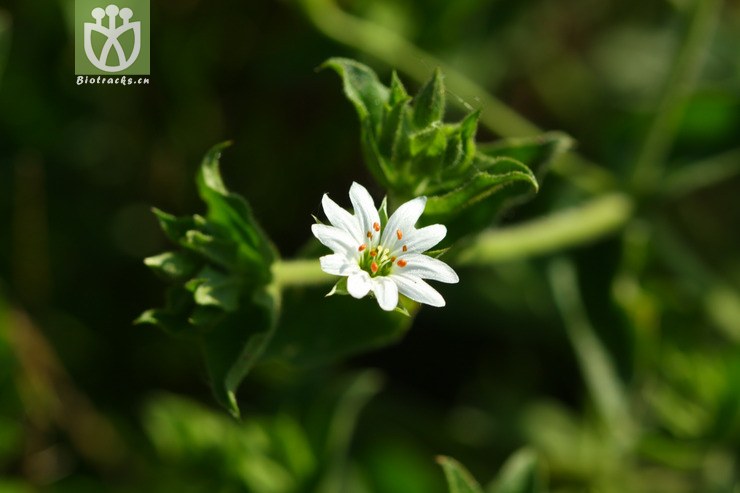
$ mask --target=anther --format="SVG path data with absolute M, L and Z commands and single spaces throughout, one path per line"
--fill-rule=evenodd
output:
M 376 257 L 377 256 L 377 252 L 378 251 L 374 250 L 370 252 L 370 256 L 372 257 Z
M 406 266 L 407 264 L 407 262 L 405 260 L 401 259 L 399 261 L 398 259 L 397 265 L 402 268 Z
M 404 252 L 406 252 L 408 249 L 406 245 L 403 245 L 402 250 Z
M 397 235 L 398 240 L 401 240 L 403 236 L 402 232 L 399 228 L 396 232 L 396 237 Z
M 367 247 L 367 245 L 365 244 L 361 244 L 358 249 L 359 253 L 360 252 L 364 251 Z
M 373 273 L 377 273 L 378 269 L 378 266 L 376 262 L 374 261 L 373 261 L 370 266 L 371 270 Z
M 368 231 L 366 237 L 367 235 L 367 238 L 371 239 L 373 235 L 372 236 L 372 232 Z
M 396 257 L 394 256 L 392 256 L 390 260 L 391 262 L 392 263 L 396 261 Z
M 380 231 L 380 227 L 379 223 L 375 222 L 373 225 L 373 229 L 377 232 L 379 232 Z

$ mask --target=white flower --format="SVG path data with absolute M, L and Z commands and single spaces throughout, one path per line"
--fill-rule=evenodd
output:
M 457 283 L 459 279 L 453 269 L 443 262 L 423 254 L 442 240 L 447 232 L 445 225 L 436 224 L 417 229 L 415 225 L 424 210 L 427 197 L 418 197 L 400 206 L 383 225 L 371 195 L 363 186 L 353 182 L 349 194 L 355 214 L 351 214 L 339 206 L 325 194 L 322 199 L 323 209 L 331 225 L 316 224 L 312 225 L 312 232 L 321 243 L 333 250 L 333 254 L 320 257 L 321 270 L 329 274 L 347 277 L 347 291 L 354 297 L 359 299 L 372 292 L 383 310 L 390 311 L 396 308 L 400 293 L 415 301 L 439 307 L 445 305 L 444 297 L 422 279 L 428 279 L 448 283 Z

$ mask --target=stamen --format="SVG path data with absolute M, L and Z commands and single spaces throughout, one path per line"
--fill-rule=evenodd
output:
M 377 252 L 378 251 L 374 250 L 370 252 L 370 256 L 372 257 L 376 257 L 377 256 Z
M 392 256 L 390 260 L 392 264 L 394 261 L 395 263 L 396 258 L 395 256 Z
M 368 231 L 367 234 L 367 238 L 372 239 L 372 232 Z
M 380 231 L 380 227 L 379 223 L 375 222 L 373 225 L 373 229 L 377 232 L 379 232 Z
M 367 245 L 365 244 L 363 244 L 359 246 L 358 251 L 360 252 L 364 251 L 367 247 Z
M 408 249 L 406 245 L 403 245 L 402 250 L 404 252 L 406 252 Z
M 399 228 L 396 232 L 396 237 L 397 235 L 398 240 L 401 240 L 403 236 L 402 232 Z
M 401 259 L 399 261 L 398 259 L 397 265 L 402 268 L 406 266 L 407 264 L 407 262 L 405 260 Z
M 373 273 L 377 273 L 378 269 L 378 266 L 376 262 L 374 261 L 373 261 L 370 266 L 371 270 Z

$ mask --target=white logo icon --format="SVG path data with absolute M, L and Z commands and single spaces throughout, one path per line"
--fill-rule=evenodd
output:
M 129 8 L 119 9 L 117 5 L 112 4 L 107 6 L 105 10 L 99 7 L 92 10 L 91 15 L 97 21 L 93 23 L 84 23 L 84 47 L 87 58 L 97 68 L 106 72 L 119 72 L 129 67 L 136 61 L 141 49 L 141 25 L 139 21 L 129 22 L 133 15 L 133 11 Z M 128 30 L 133 30 L 134 44 L 131 53 L 127 57 L 118 38 Z M 99 56 L 94 52 L 92 44 L 92 31 L 100 32 L 106 39 Z M 107 64 L 111 49 L 116 53 L 118 64 L 112 66 Z M 117 15 L 124 21 L 120 26 L 116 27 Z M 103 19 L 107 14 L 108 20 L 108 26 L 103 26 Z

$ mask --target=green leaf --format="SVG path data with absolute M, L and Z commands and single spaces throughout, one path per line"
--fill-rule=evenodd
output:
M 228 312 L 234 312 L 238 307 L 238 301 L 242 284 L 238 277 L 231 275 L 225 274 L 206 265 L 198 274 L 197 279 L 199 282 L 194 290 L 193 297 L 196 304 L 206 306 L 214 306 Z
M 484 169 L 473 174 L 465 184 L 449 192 L 428 197 L 425 212 L 422 218 L 422 224 L 444 223 L 448 225 L 448 236 L 452 239 L 481 230 L 490 224 L 493 219 L 506 207 L 510 205 L 516 200 L 522 200 L 538 190 L 537 181 L 529 169 L 521 163 L 509 158 L 500 158 L 495 160 L 487 158 Z
M 240 244 L 240 252 L 253 263 L 261 263 L 269 272 L 269 266 L 278 256 L 276 250 L 253 216 L 251 209 L 244 198 L 227 190 L 223 182 L 220 172 L 219 160 L 222 150 L 231 144 L 227 142 L 214 146 L 204 157 L 197 179 L 199 193 L 208 206 L 208 220 L 224 227 L 224 231 L 234 240 Z
M 399 340 L 410 327 L 414 316 L 418 310 L 418 304 L 406 300 L 402 300 L 412 316 L 406 316 L 396 312 L 385 312 L 379 308 L 376 300 L 369 298 L 358 300 L 348 296 L 332 296 L 324 299 L 325 288 L 308 288 L 304 290 L 292 290 L 284 292 L 284 308 L 279 327 L 264 358 L 277 358 L 296 365 L 314 365 L 332 362 L 351 355 L 390 344 Z
M 436 460 L 442 467 L 444 471 L 450 493 L 483 493 L 481 487 L 467 470 L 457 461 L 451 457 L 443 456 L 439 456 Z
M 279 290 L 272 285 L 254 293 L 250 302 L 241 304 L 236 312 L 227 316 L 203 338 L 202 345 L 205 360 L 216 399 L 236 417 L 240 416 L 236 397 L 236 391 L 239 385 L 253 367 L 260 359 L 274 333 L 281 305 Z
M 488 489 L 489 493 L 542 493 L 546 492 L 540 472 L 538 458 L 536 454 L 533 450 L 524 448 L 518 451 L 510 457 L 502 467 L 496 479 Z
M 173 281 L 184 280 L 192 276 L 196 271 L 200 263 L 194 256 L 185 252 L 167 252 L 144 259 L 144 263 L 154 271 L 165 279 Z
M 549 132 L 541 135 L 531 137 L 502 139 L 489 144 L 479 146 L 478 150 L 480 154 L 493 158 L 508 157 L 516 160 L 528 166 L 534 173 L 537 178 L 541 179 L 545 174 L 550 166 L 559 156 L 572 149 L 574 142 L 572 138 L 562 132 Z
M 441 71 L 437 68 L 432 76 L 420 90 L 414 100 L 413 122 L 417 129 L 422 129 L 427 127 L 436 122 L 441 122 L 443 118 L 445 109 L 445 89 Z
M 320 68 L 330 68 L 336 71 L 342 79 L 344 92 L 347 97 L 354 105 L 361 122 L 368 120 L 371 125 L 370 129 L 376 133 L 381 122 L 384 106 L 389 97 L 389 89 L 380 82 L 375 72 L 368 67 L 351 59 L 339 58 L 331 58 L 322 64 Z M 398 95 L 398 87 L 395 91 Z
M 191 216 L 177 217 L 156 208 L 152 208 L 152 211 L 156 216 L 161 228 L 167 237 L 175 243 L 180 244 L 183 242 L 188 231 L 202 229 L 205 225 L 205 219 L 197 215 Z
M 203 256 L 207 261 L 212 262 L 221 267 L 228 270 L 236 270 L 238 261 L 238 247 L 236 243 L 232 241 L 219 238 L 198 231 L 192 230 L 187 232 L 182 245 L 190 250 Z

